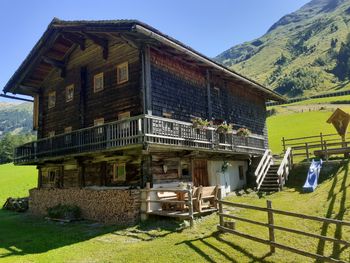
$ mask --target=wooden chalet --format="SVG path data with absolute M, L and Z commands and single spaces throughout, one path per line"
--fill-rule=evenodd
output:
M 5 93 L 28 95 L 34 97 L 34 127 L 38 135 L 37 140 L 18 147 L 15 152 L 15 165 L 36 165 L 38 169 L 38 188 L 31 192 L 33 210 L 44 211 L 44 207 L 35 209 L 45 202 L 47 206 L 56 202 L 64 202 L 65 198 L 75 199 L 78 194 L 84 200 L 83 192 L 93 188 L 95 192 L 144 188 L 148 181 L 153 186 L 176 186 L 181 182 L 190 182 L 195 186 L 221 185 L 226 193 L 246 185 L 249 162 L 253 157 L 261 157 L 268 147 L 265 104 L 267 100 L 282 101 L 282 97 L 275 92 L 226 68 L 176 40 L 143 23 L 133 20 L 93 21 L 64 21 L 54 18 L 41 38 L 4 88 Z M 194 117 L 211 120 L 223 120 L 233 124 L 234 130 L 247 127 L 252 133 L 245 138 L 234 133 L 217 133 L 215 128 L 196 129 L 190 121 Z M 119 214 L 116 207 L 114 214 Z M 46 192 L 40 196 L 40 191 Z

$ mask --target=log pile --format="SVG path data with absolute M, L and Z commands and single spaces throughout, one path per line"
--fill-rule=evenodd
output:
M 19 212 L 24 212 L 28 210 L 28 197 L 20 198 L 13 198 L 9 197 L 6 201 L 3 206 L 3 209 Z
M 140 200 L 140 190 L 136 189 L 120 189 L 104 187 L 96 187 L 92 188 L 78 188 L 56 189 L 34 189 L 30 190 L 29 207 L 29 212 L 38 216 L 46 216 L 48 208 L 61 204 L 64 205 L 73 205 L 78 206 L 81 210 L 81 215 L 83 219 L 87 219 L 97 221 L 108 224 L 113 224 L 128 225 L 136 223 L 139 220 L 141 203 Z

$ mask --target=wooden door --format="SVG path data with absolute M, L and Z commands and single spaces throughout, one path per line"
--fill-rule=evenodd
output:
M 193 166 L 192 172 L 193 170 L 192 175 L 193 185 L 196 186 L 209 186 L 208 176 L 207 161 L 208 160 L 202 160 L 196 159 L 198 160 L 193 160 L 193 163 L 192 168 Z

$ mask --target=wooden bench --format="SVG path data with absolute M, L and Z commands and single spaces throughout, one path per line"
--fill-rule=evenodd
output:
M 165 200 L 174 201 L 178 200 L 178 197 L 176 193 L 174 192 L 157 192 L 157 196 L 159 200 Z M 176 210 L 177 206 L 176 204 L 172 203 L 162 203 L 162 210 Z

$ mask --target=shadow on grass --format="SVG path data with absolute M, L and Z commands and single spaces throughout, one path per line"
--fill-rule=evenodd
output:
M 177 222 L 169 220 L 166 223 L 165 220 L 149 220 L 132 227 L 128 226 L 107 226 L 89 221 L 84 221 L 69 223 L 63 223 L 47 221 L 39 218 L 34 218 L 26 214 L 20 214 L 3 210 L 0 210 L 0 260 L 7 257 L 43 253 L 55 249 L 81 242 L 106 234 L 115 234 L 142 240 L 151 240 L 155 238 L 165 236 L 176 231 L 181 231 L 181 225 Z M 152 230 L 157 230 L 156 233 L 152 235 Z
M 344 215 L 346 212 L 346 204 L 347 186 L 348 186 L 347 182 L 349 174 L 349 170 L 348 166 L 349 162 L 346 162 L 343 166 L 340 172 L 344 173 L 341 183 L 341 188 L 340 186 L 339 192 L 334 192 L 339 179 L 338 178 L 334 178 L 331 188 L 328 195 L 327 200 L 329 201 L 329 205 L 325 216 L 328 218 L 332 218 L 340 220 L 344 220 Z M 341 248 L 340 244 L 334 244 L 331 256 L 334 258 L 338 258 L 340 254 L 346 247 Z M 342 239 L 342 225 L 337 224 L 335 229 L 334 238 L 338 239 Z M 318 244 L 317 251 L 318 254 L 324 254 L 325 250 L 325 244 L 326 244 L 324 240 L 320 240 Z M 327 235 L 328 230 L 330 224 L 325 222 L 322 226 L 321 231 L 321 235 Z M 338 211 L 335 211 L 335 205 L 338 197 L 340 198 L 339 207 Z M 322 262 L 321 260 L 316 262 Z
M 262 257 L 258 257 L 238 245 L 226 240 L 222 237 L 222 233 L 219 231 L 217 231 L 211 234 L 211 235 L 195 239 L 190 240 L 186 240 L 182 242 L 175 244 L 178 245 L 185 244 L 199 255 L 205 260 L 209 262 L 215 262 L 207 252 L 211 250 L 216 252 L 220 254 L 224 257 L 229 261 L 234 262 L 239 262 L 230 254 L 230 250 L 225 250 L 214 245 L 209 241 L 212 238 L 214 238 L 221 243 L 223 243 L 230 247 L 233 250 L 237 251 L 242 254 L 249 258 L 251 263 L 256 262 L 261 262 L 265 263 L 272 262 L 265 259 L 272 254 L 268 253 Z M 205 250 L 201 247 L 205 246 L 206 248 Z
M 180 222 L 170 218 L 158 217 L 152 217 L 146 221 L 140 222 L 138 225 L 131 229 L 127 229 L 127 231 L 123 231 L 113 232 L 114 235 L 127 237 L 140 240 L 141 241 L 151 241 L 157 238 L 161 238 L 173 233 L 179 233 L 183 231 L 186 227 L 184 223 L 180 223 Z

